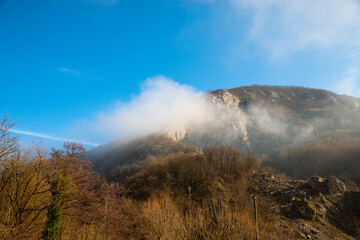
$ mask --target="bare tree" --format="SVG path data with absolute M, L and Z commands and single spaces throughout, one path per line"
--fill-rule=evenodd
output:
M 5 117 L 0 123 L 0 216 L 0 239 L 7 239 L 34 238 L 40 234 L 39 227 L 43 221 L 38 219 L 44 219 L 46 210 L 50 199 L 49 192 L 49 187 L 45 177 L 45 173 L 48 168 L 48 162 L 46 159 L 46 151 L 40 147 L 34 145 L 26 149 L 21 149 L 18 145 L 18 138 L 11 135 L 11 129 L 14 125 Z
M 0 122 L 0 161 L 14 153 L 19 149 L 18 142 L 18 138 L 10 134 L 11 128 L 16 124 L 9 121 L 7 115 L 5 115 L 3 119 Z

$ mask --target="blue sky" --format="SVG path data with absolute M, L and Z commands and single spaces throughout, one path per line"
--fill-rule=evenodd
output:
M 180 0 L 176 1 L 164 0 L 150 1 L 146 0 L 0 0 L 0 78 L 2 89 L 0 96 L 0 113 L 7 113 L 12 120 L 17 122 L 16 129 L 25 144 L 39 137 L 49 145 L 58 145 L 61 139 L 77 139 L 85 142 L 104 143 L 110 139 L 79 128 L 97 120 L 100 113 L 111 111 L 119 105 L 130 102 L 144 91 L 141 87 L 146 79 L 161 75 L 182 85 L 192 86 L 197 92 L 255 84 L 278 85 L 292 85 L 327 89 L 343 94 L 360 96 L 360 3 L 356 0 L 320 0 L 315 2 L 310 0 Z

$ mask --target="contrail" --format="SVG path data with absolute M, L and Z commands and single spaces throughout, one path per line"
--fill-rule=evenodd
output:
M 48 135 L 38 133 L 34 132 L 17 129 L 9 129 L 9 131 L 20 134 L 26 135 L 43 138 L 46 139 L 52 140 L 66 142 L 64 141 L 75 142 L 79 142 L 85 145 L 98 146 L 101 144 L 95 143 L 94 143 L 83 141 L 78 140 L 61 138 Z

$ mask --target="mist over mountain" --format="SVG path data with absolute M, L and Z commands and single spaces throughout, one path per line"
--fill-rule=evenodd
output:
M 113 176 L 117 174 L 126 176 L 126 171 L 131 172 L 136 170 L 148 156 L 164 156 L 181 152 L 194 152 L 212 146 L 231 146 L 243 152 L 247 151 L 259 156 L 266 162 L 271 157 L 270 166 L 275 167 L 279 166 L 278 160 L 286 155 L 288 150 L 296 146 L 303 146 L 311 140 L 328 132 L 336 132 L 329 135 L 334 140 L 329 147 L 336 146 L 337 130 L 351 131 L 360 130 L 360 98 L 343 95 L 339 95 L 329 91 L 299 87 L 261 86 L 255 85 L 224 90 L 221 89 L 206 93 L 200 103 L 207 108 L 207 112 L 202 115 L 203 119 L 195 124 L 189 124 L 191 118 L 187 116 L 185 125 L 179 121 L 177 125 L 171 129 L 167 128 L 151 135 L 146 131 L 144 135 L 130 138 L 125 141 L 116 141 L 110 144 L 88 151 L 89 158 L 95 163 L 95 168 Z M 304 176 L 313 174 L 315 170 L 310 170 Z M 126 170 L 119 170 L 122 166 L 127 166 Z M 206 119 L 206 116 L 215 116 L 214 118 Z M 332 161 L 336 162 L 341 159 Z
M 218 90 L 210 93 L 216 97 L 222 99 L 225 104 L 231 104 L 229 99 L 233 98 L 233 105 L 237 105 L 246 125 L 245 127 L 250 147 L 250 151 L 259 154 L 280 151 L 295 144 L 300 144 L 327 131 L 333 131 L 338 129 L 347 130 L 360 129 L 360 99 L 344 95 L 340 95 L 324 90 L 295 87 L 250 86 L 248 87 L 242 87 L 225 90 Z M 235 145 L 234 147 L 241 149 Z

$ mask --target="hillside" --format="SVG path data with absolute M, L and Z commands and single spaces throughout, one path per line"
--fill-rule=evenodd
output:
M 154 134 L 149 136 L 136 138 L 131 140 L 114 142 L 97 148 L 87 152 L 87 157 L 94 163 L 94 167 L 97 171 L 105 174 L 110 180 L 120 180 L 129 175 L 132 175 L 140 169 L 142 163 L 150 156 L 163 157 L 178 153 L 188 153 L 198 151 L 195 147 L 186 145 L 180 142 L 175 141 L 166 136 Z
M 89 158 L 95 165 L 95 169 L 114 179 L 119 179 L 138 171 L 141 167 L 142 162 L 150 156 L 161 157 L 180 152 L 195 152 L 197 148 L 203 149 L 212 146 L 231 146 L 243 152 L 248 151 L 259 156 L 264 160 L 271 159 L 264 164 L 285 172 L 294 177 L 307 178 L 317 173 L 324 177 L 334 175 L 344 180 L 348 178 L 357 182 L 359 178 L 347 164 L 340 172 L 336 166 L 341 165 L 344 161 L 341 154 L 333 154 L 331 158 L 323 154 L 311 154 L 306 146 L 314 145 L 318 140 L 323 138 L 323 134 L 328 133 L 327 137 L 332 139 L 331 144 L 326 146 L 334 149 L 334 152 L 342 153 L 341 149 L 359 149 L 358 136 L 350 133 L 360 131 L 360 99 L 353 97 L 336 94 L 328 91 L 298 87 L 248 86 L 224 90 L 217 90 L 208 94 L 208 101 L 213 104 L 217 115 L 217 122 L 210 123 L 201 127 L 185 129 L 175 129 L 166 135 L 156 135 L 124 141 L 120 141 L 105 145 L 88 152 Z M 300 161 L 292 157 L 287 159 L 285 164 L 284 156 L 290 156 L 287 151 L 300 146 L 304 146 L 302 156 L 313 156 Z M 353 150 L 347 152 L 347 159 L 357 159 Z M 341 141 L 340 135 L 347 135 L 346 141 Z M 331 159 L 331 164 L 326 169 L 324 164 Z M 298 167 L 293 169 L 296 160 Z
M 265 170 L 253 156 L 246 154 L 242 154 L 236 150 L 228 147 L 213 147 L 194 154 L 181 154 L 158 158 L 154 158 L 146 163 L 140 171 L 124 180 L 124 185 L 127 190 L 127 196 L 138 201 L 144 201 L 148 203 L 148 218 L 158 238 L 170 235 L 174 239 L 180 234 L 185 234 L 184 239 L 215 239 L 242 239 L 255 239 L 254 208 L 254 195 L 257 196 L 256 204 L 258 209 L 260 239 L 357 239 L 360 233 L 358 229 L 360 216 L 359 201 L 359 192 L 348 190 L 345 184 L 332 176 L 325 179 L 318 177 L 313 177 L 306 181 L 302 180 L 292 180 Z M 194 222 L 193 216 L 197 217 Z

